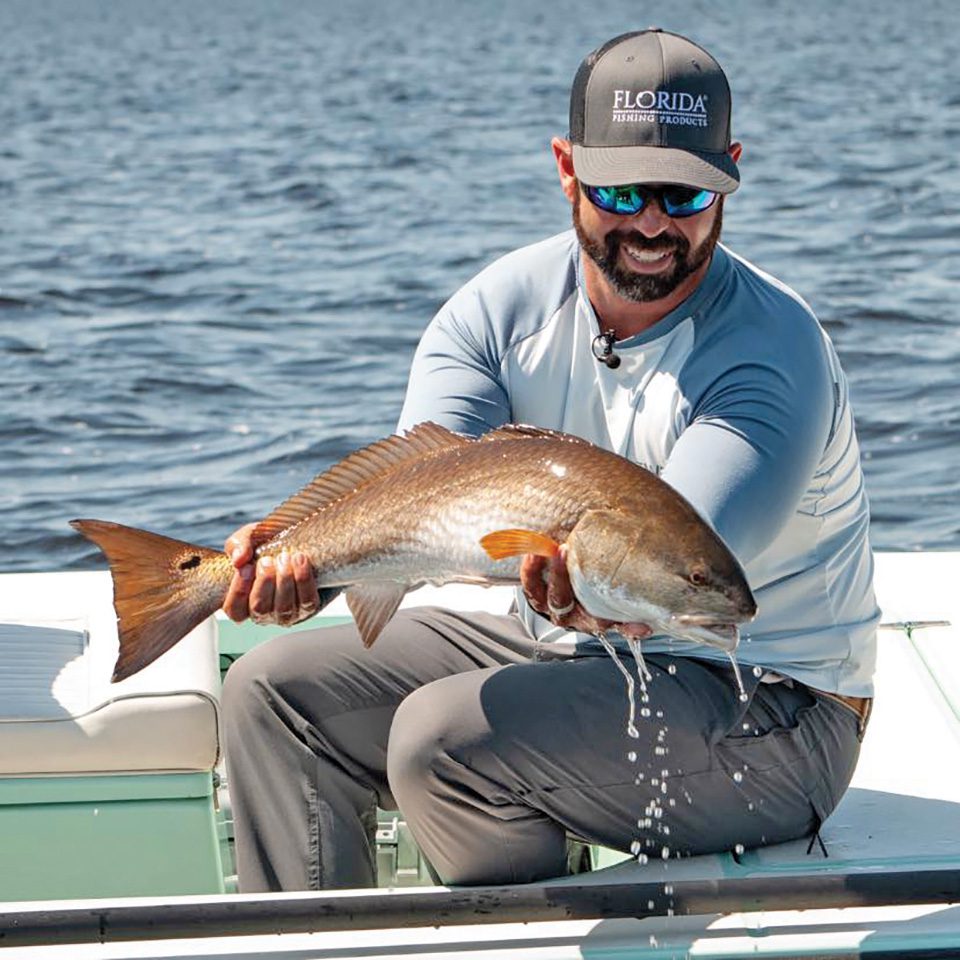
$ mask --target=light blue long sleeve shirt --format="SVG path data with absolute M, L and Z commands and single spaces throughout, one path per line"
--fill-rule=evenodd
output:
M 737 658 L 823 690 L 857 696 L 871 696 L 878 609 L 873 591 L 868 508 L 846 381 L 830 340 L 807 305 L 792 290 L 719 245 L 704 280 L 687 300 L 645 332 L 615 344 L 621 365 L 613 370 L 596 360 L 590 348 L 600 329 L 580 276 L 580 247 L 572 230 L 502 257 L 459 290 L 432 320 L 416 351 L 399 428 L 430 420 L 474 436 L 508 422 L 527 423 L 574 433 L 651 469 L 682 493 L 717 531 L 742 562 L 759 605 L 758 617 L 744 629 Z M 520 594 L 520 614 L 531 633 L 545 642 L 586 644 L 591 640 L 556 628 L 530 608 Z M 644 650 L 714 658 L 724 654 L 702 645 L 663 636 L 644 641 Z

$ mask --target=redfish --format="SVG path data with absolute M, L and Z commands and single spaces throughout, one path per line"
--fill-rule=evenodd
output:
M 757 608 L 742 568 L 723 541 L 682 496 L 652 472 L 577 437 L 533 427 L 508 425 L 474 440 L 425 422 L 402 436 L 392 436 L 353 453 L 305 486 L 256 525 L 253 540 L 257 557 L 302 551 L 310 557 L 319 587 L 342 587 L 364 644 L 372 645 L 407 593 L 426 583 L 506 584 L 519 582 L 519 557 L 530 552 L 553 557 L 564 543 L 575 596 L 591 616 L 618 624 L 647 623 L 657 632 L 693 639 L 732 651 L 738 640 L 738 624 L 753 619 Z M 112 573 L 120 646 L 112 680 L 121 681 L 147 666 L 221 606 L 235 569 L 225 553 L 103 520 L 72 520 L 72 525 L 105 552 Z

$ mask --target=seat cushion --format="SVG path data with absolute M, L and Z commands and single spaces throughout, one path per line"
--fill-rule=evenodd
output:
M 209 619 L 142 672 L 117 684 L 109 683 L 119 644 L 110 576 L 107 572 L 8 574 L 3 577 L 4 596 L 0 610 L 0 776 L 137 772 L 199 771 L 212 769 L 219 757 L 219 678 L 215 624 Z

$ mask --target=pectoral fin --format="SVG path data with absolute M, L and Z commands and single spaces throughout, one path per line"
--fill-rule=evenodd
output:
M 491 559 L 498 560 L 525 554 L 535 554 L 551 558 L 556 557 L 560 550 L 559 544 L 548 536 L 526 529 L 505 529 L 489 533 L 480 539 L 480 543 Z
M 349 608 L 354 618 L 365 647 L 370 647 L 393 616 L 407 591 L 407 586 L 393 581 L 375 581 L 353 586 L 346 590 L 345 597 Z

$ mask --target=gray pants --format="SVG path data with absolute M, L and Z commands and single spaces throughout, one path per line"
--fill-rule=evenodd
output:
M 285 633 L 242 657 L 227 676 L 223 697 L 228 774 L 235 819 L 239 881 L 242 892 L 363 887 L 375 884 L 375 807 L 401 810 L 419 846 L 446 884 L 496 884 L 532 881 L 566 873 L 566 836 L 656 858 L 722 851 L 783 841 L 812 833 L 835 806 L 852 776 L 859 750 L 857 718 L 847 708 L 797 685 L 761 683 L 746 669 L 747 702 L 740 701 L 729 667 L 710 661 L 651 654 L 646 702 L 637 690 L 637 738 L 628 735 L 625 677 L 607 655 L 534 659 L 534 644 L 515 617 L 417 607 L 399 613 L 370 650 L 364 649 L 353 626 Z M 622 663 L 636 676 L 636 665 L 627 657 Z

